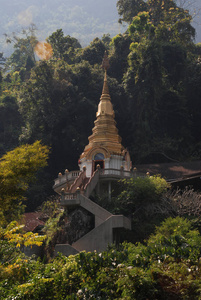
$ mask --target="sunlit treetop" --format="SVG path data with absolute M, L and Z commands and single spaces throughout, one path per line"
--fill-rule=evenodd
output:
M 151 0 L 148 2 L 149 6 L 149 10 L 145 12 L 141 12 L 136 16 L 133 19 L 128 29 L 130 34 L 136 42 L 142 42 L 143 37 L 148 40 L 156 39 L 159 41 L 171 42 L 176 41 L 183 44 L 191 43 L 195 36 L 195 30 L 191 24 L 192 17 L 190 16 L 189 12 L 183 9 L 179 8 L 175 5 L 174 1 L 168 0 L 167 2 L 156 0 Z
M 150 0 L 146 1 L 124 0 L 118 0 L 117 5 L 118 11 L 121 17 L 120 22 L 124 21 L 128 23 L 132 26 L 136 26 L 135 30 L 130 28 L 130 31 L 137 32 L 140 26 L 137 27 L 137 23 L 141 24 L 140 30 L 142 31 L 143 19 L 146 12 L 147 23 L 143 25 L 146 27 L 149 25 L 148 35 L 150 40 L 151 36 L 152 26 L 156 27 L 154 37 L 160 40 L 171 41 L 177 40 L 184 43 L 191 41 L 195 38 L 195 29 L 191 26 L 192 17 L 189 13 L 189 11 L 182 8 L 177 5 L 176 1 L 172 0 Z M 143 29 L 147 31 L 147 27 Z M 141 19 L 139 23 L 139 18 Z M 141 34 L 141 32 L 138 33 Z
M 19 214 L 23 212 L 21 200 L 25 200 L 25 192 L 27 191 L 29 183 L 35 179 L 36 172 L 47 165 L 47 161 L 49 152 L 49 148 L 47 146 L 43 146 L 40 141 L 36 141 L 34 144 L 30 145 L 26 144 L 6 153 L 0 160 L 0 224 L 8 222 L 15 220 L 19 218 Z

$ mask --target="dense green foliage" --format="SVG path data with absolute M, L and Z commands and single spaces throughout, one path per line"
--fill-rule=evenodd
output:
M 192 160 L 200 158 L 200 139 L 199 128 L 201 131 L 200 104 L 201 88 L 200 84 L 201 70 L 200 58 L 201 46 L 194 43 L 195 31 L 191 24 L 191 15 L 172 0 L 165 1 L 159 0 L 140 1 L 118 0 L 117 5 L 121 19 L 129 23 L 128 28 L 124 34 L 119 34 L 111 39 L 107 33 L 101 38 L 96 38 L 83 49 L 77 39 L 65 34 L 61 28 L 47 36 L 48 47 L 52 47 L 52 57 L 37 62 L 34 50 L 37 39 L 34 28 L 22 32 L 21 36 L 7 36 L 8 42 L 14 42 L 14 53 L 5 61 L 1 52 L 0 57 L 1 70 L 0 79 L 0 208 L 1 225 L 5 227 L 0 229 L 0 295 L 5 299 L 161 299 L 200 299 L 200 266 L 201 238 L 199 232 L 193 228 L 190 222 L 179 217 L 165 219 L 171 215 L 193 218 L 194 226 L 199 223 L 200 213 L 195 206 L 186 205 L 186 196 L 180 192 L 171 195 L 167 193 L 168 186 L 161 176 L 137 178 L 122 182 L 122 191 L 118 197 L 111 201 L 113 212 L 124 214 L 132 219 L 133 231 L 128 240 L 142 242 L 136 244 L 126 243 L 102 253 L 82 253 L 67 258 L 60 256 L 47 263 L 24 257 L 19 249 L 17 240 L 28 246 L 34 236 L 30 234 L 24 235 L 16 223 L 5 226 L 12 220 L 17 220 L 24 209 L 22 202 L 27 196 L 28 210 L 33 210 L 40 204 L 45 201 L 48 194 L 52 194 L 52 182 L 57 173 L 67 168 L 71 170 L 77 168 L 77 160 L 87 142 L 87 138 L 91 133 L 103 82 L 103 72 L 101 65 L 103 54 L 107 49 L 111 66 L 108 72 L 108 82 L 116 119 L 123 145 L 127 146 L 135 163 L 166 162 L 170 160 Z M 56 211 L 53 204 L 50 214 L 52 214 L 44 229 L 47 234 L 46 246 L 50 245 L 57 229 L 56 225 L 63 211 Z M 187 193 L 189 198 L 200 207 L 200 198 L 198 194 Z M 48 147 L 52 147 L 47 168 L 41 172 L 37 170 L 47 165 Z M 161 224 L 153 235 L 155 226 Z M 37 172 L 36 182 L 32 181 Z
M 46 265 L 41 262 L 28 258 L 24 259 L 19 257 L 1 266 L 0 279 L 0 290 L 1 294 L 4 299 L 18 299 L 22 300 L 35 299 L 106 299 L 161 299 L 165 300 L 172 299 L 200 299 L 200 289 L 201 285 L 200 276 L 200 269 L 201 237 L 197 230 L 192 229 L 191 223 L 178 217 L 174 219 L 168 218 L 156 231 L 149 239 L 145 245 L 140 244 L 123 244 L 119 250 L 113 247 L 102 253 L 88 253 L 82 252 L 74 256 L 66 257 L 58 256 Z
M 6 34 L 6 42 L 9 44 L 13 44 L 14 51 L 10 57 L 8 59 L 6 63 L 6 69 L 9 69 L 8 70 L 12 68 L 18 71 L 24 67 L 28 72 L 33 67 L 36 61 L 34 50 L 35 47 L 37 43 L 37 39 L 35 34 L 36 30 L 35 25 L 31 25 L 27 30 L 23 29 L 22 32 L 22 36 L 20 37 L 13 33 L 11 37 Z
M 49 60 L 37 61 L 34 51 L 34 47 L 37 41 L 36 29 L 33 25 L 28 29 L 23 31 L 21 35 L 8 35 L 6 40 L 14 44 L 14 52 L 5 63 L 2 55 L 2 72 L 0 83 L 0 115 L 2 121 L 0 125 L 0 151 L 1 155 L 22 143 L 32 143 L 37 139 L 52 148 L 48 168 L 46 172 L 42 174 L 38 182 L 38 188 L 32 187 L 32 192 L 28 194 L 28 198 L 33 199 L 27 204 L 32 211 L 50 191 L 53 180 L 61 170 L 67 169 L 77 169 L 77 161 L 85 146 L 92 129 L 98 102 L 101 94 L 103 79 L 101 64 L 103 53 L 107 50 L 111 64 L 108 74 L 109 87 L 116 119 L 123 145 L 127 146 L 130 152 L 133 163 L 167 162 L 171 160 L 191 160 L 198 159 L 200 154 L 200 147 L 199 128 L 201 128 L 200 107 L 200 98 L 201 90 L 199 82 L 201 71 L 201 66 L 199 58 L 201 52 L 199 44 L 195 45 L 194 41 L 195 31 L 191 24 L 192 18 L 188 11 L 178 6 L 178 2 L 172 0 L 166 1 L 117 1 L 120 16 L 124 18 L 129 14 L 129 26 L 124 34 L 119 34 L 111 39 L 109 35 L 105 34 L 102 39 L 96 38 L 87 47 L 83 48 L 76 38 L 64 34 L 63 29 L 58 29 L 47 37 L 47 41 L 51 44 L 53 55 Z M 129 5 L 134 6 L 131 10 Z
M 25 145 L 18 147 L 2 156 L 0 160 L 0 215 L 1 219 L 0 221 L 0 225 L 4 225 L 9 222 L 13 220 L 18 220 L 20 216 L 23 211 L 22 201 L 25 200 L 25 193 L 28 188 L 28 184 L 34 180 L 36 172 L 41 168 L 47 166 L 47 160 L 49 151 L 47 147 L 42 145 L 38 140 L 34 144 L 30 145 Z
M 45 238 L 45 236 L 39 236 L 36 232 L 35 234 L 31 232 L 23 232 L 23 229 L 24 225 L 20 225 L 15 221 L 14 221 L 10 223 L 4 228 L 0 227 L 0 259 L 1 265 L 0 267 L 2 271 L 3 267 L 3 266 L 11 264 L 11 262 L 17 258 L 19 258 L 23 257 L 22 253 L 21 252 L 22 247 L 28 247 L 33 245 L 40 246 L 41 246 Z
M 151 203 L 151 204 L 159 202 L 164 192 L 167 192 L 168 184 L 165 179 L 164 179 L 159 176 L 150 176 L 152 177 L 146 176 L 148 177 L 140 178 L 142 177 L 132 178 L 127 180 L 125 179 L 121 181 L 122 185 L 123 185 L 121 194 L 118 197 L 119 204 L 122 208 L 121 209 L 124 214 L 132 213 L 133 212 L 141 207 L 145 208 L 146 205 Z

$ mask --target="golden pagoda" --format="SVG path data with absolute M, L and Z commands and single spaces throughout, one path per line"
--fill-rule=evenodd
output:
M 92 135 L 88 137 L 89 143 L 85 148 L 83 152 L 80 157 L 79 164 L 80 162 L 80 170 L 85 166 L 87 170 L 87 176 L 90 177 L 96 168 L 98 163 L 102 169 L 103 168 L 111 169 L 109 168 L 121 170 L 119 169 L 123 167 L 125 170 L 130 171 L 131 163 L 129 154 L 127 150 L 122 146 L 121 142 L 121 138 L 118 133 L 118 130 L 116 126 L 115 116 L 112 104 L 107 81 L 107 71 L 109 67 L 109 61 L 106 53 L 105 53 L 102 65 L 105 71 L 103 88 L 102 93 L 98 107 L 98 110 L 96 114 L 96 119 L 94 123 L 94 127 L 92 130 Z
M 112 183 L 122 178 L 128 178 L 132 176 L 131 167 L 132 167 L 129 152 L 121 143 L 121 138 L 118 133 L 118 130 L 116 126 L 115 116 L 107 82 L 107 71 L 109 67 L 109 61 L 106 53 L 105 53 L 102 65 L 105 71 L 103 88 L 94 123 L 94 127 L 92 130 L 92 135 L 88 136 L 89 143 L 85 147 L 83 153 L 81 154 L 78 162 L 80 171 L 73 171 L 69 172 L 66 170 L 63 176 L 60 172 L 58 177 L 55 181 L 54 189 L 57 193 L 61 193 L 62 188 L 65 192 L 74 193 L 78 187 L 84 194 L 87 187 L 87 182 L 94 182 L 93 178 L 96 173 L 96 180 L 97 179 L 92 190 L 96 187 L 99 191 L 95 192 L 102 192 L 101 185 L 107 186 L 103 189 L 108 191 L 109 198 L 111 197 Z M 96 172 L 97 168 L 100 172 Z M 106 180 L 108 184 L 105 184 Z
M 94 224 L 89 232 L 84 235 L 77 236 L 76 231 L 75 240 L 69 245 L 68 243 L 56 245 L 55 252 L 59 252 L 68 255 L 76 254 L 80 251 L 97 251 L 101 252 L 107 249 L 107 246 L 118 241 L 124 229 L 131 230 L 131 224 L 130 220 L 122 215 L 113 215 L 94 201 L 98 195 L 106 197 L 110 202 L 117 181 L 120 179 L 133 177 L 133 173 L 130 171 L 131 167 L 129 152 L 122 146 L 121 141 L 116 125 L 114 112 L 109 92 L 107 80 L 107 70 L 109 66 L 108 56 L 105 54 L 102 65 L 105 71 L 103 88 L 93 129 L 92 134 L 88 139 L 89 141 L 79 159 L 79 166 L 80 170 L 70 172 L 66 169 L 65 174 L 59 173 L 58 178 L 55 178 L 54 191 L 60 194 L 61 198 L 60 202 L 63 207 L 68 209 L 68 213 L 72 214 L 77 210 L 81 211 L 81 215 L 85 218 L 91 216 L 92 224 Z

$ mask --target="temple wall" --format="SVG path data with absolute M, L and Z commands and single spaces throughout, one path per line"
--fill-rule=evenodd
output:
M 121 156 L 116 155 L 112 155 L 109 161 L 109 167 L 107 168 L 111 169 L 115 169 L 120 170 L 123 163 L 123 157 Z
M 81 171 L 82 171 L 84 166 L 86 166 L 86 177 L 91 177 L 92 173 L 92 160 L 85 160 L 81 162 L 79 166 Z
M 103 167 L 106 169 L 113 169 L 120 170 L 122 165 L 124 167 L 123 156 L 115 155 L 111 155 L 111 157 L 110 158 L 106 158 L 104 161 L 105 166 Z M 86 177 L 91 177 L 92 173 L 92 160 L 82 160 L 79 166 L 81 171 L 82 171 L 84 166 L 86 166 Z

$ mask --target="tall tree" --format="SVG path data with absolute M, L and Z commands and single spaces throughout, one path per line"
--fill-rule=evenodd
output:
M 0 162 L 0 205 L 1 225 L 10 221 L 19 219 L 20 215 L 23 211 L 23 207 L 22 202 L 26 198 L 24 196 L 30 182 L 34 180 L 35 173 L 41 168 L 47 165 L 47 160 L 49 151 L 47 147 L 43 145 L 38 141 L 31 145 L 24 145 L 17 148 L 7 153 L 1 157 Z
M 120 82 L 122 82 L 123 77 L 126 72 L 128 68 L 128 55 L 130 51 L 130 45 L 132 40 L 131 39 L 128 33 L 124 33 L 126 34 L 119 34 L 112 39 L 110 49 L 110 54 L 109 58 L 110 62 L 110 67 L 108 73 L 110 76 L 115 78 Z
M 21 129 L 22 124 L 22 120 L 21 116 L 19 112 L 19 109 L 16 98 L 10 95 L 6 96 L 2 96 L 0 99 L 0 121 L 1 119 L 0 126 L 0 156 L 4 154 L 6 152 L 18 146 L 19 141 L 18 140 Z
M 139 25 L 147 19 L 147 30 L 150 39 L 150 34 L 154 26 L 155 37 L 164 41 L 171 40 L 176 40 L 185 43 L 190 41 L 195 38 L 195 29 L 191 26 L 192 17 L 189 13 L 189 11 L 177 5 L 177 2 L 174 0 L 151 0 L 145 1 L 123 0 L 118 0 L 117 5 L 118 11 L 123 21 L 128 22 L 130 25 L 133 21 L 133 26 L 132 30 L 134 31 L 134 28 L 137 24 L 139 28 Z
M 7 44 L 8 43 L 13 44 L 14 51 L 10 57 L 9 58 L 6 64 L 6 69 L 9 70 L 19 71 L 21 68 L 25 68 L 28 72 L 35 65 L 36 61 L 34 49 L 38 41 L 37 42 L 36 33 L 36 28 L 34 24 L 27 29 L 28 30 L 23 29 L 20 35 L 15 34 L 14 32 L 12 36 L 7 36 L 9 35 L 5 34 Z
M 77 159 L 82 152 L 88 136 L 90 135 L 93 124 L 93 118 L 96 110 L 95 103 L 100 96 L 101 90 L 101 84 L 100 69 L 94 71 L 88 62 L 84 62 L 71 66 L 65 62 L 61 60 L 54 62 L 40 62 L 37 67 L 32 70 L 32 75 L 29 81 L 24 86 L 19 97 L 20 111 L 23 117 L 25 124 L 20 140 L 32 142 L 36 139 L 40 139 L 46 144 L 52 146 L 51 158 L 52 178 L 58 174 L 54 172 L 61 171 L 65 166 L 71 169 L 77 167 Z
M 120 16 L 119 22 L 122 23 L 122 21 L 124 22 L 131 23 L 133 18 L 134 17 L 140 12 L 145 11 L 149 8 L 148 7 L 147 3 L 143 0 L 118 0 L 116 5 Z
M 201 49 L 200 45 L 195 45 L 196 50 L 188 65 L 188 75 L 186 78 L 185 84 L 187 100 L 187 108 L 191 123 L 190 124 L 189 129 L 191 133 L 193 139 L 192 148 L 192 156 L 196 158 L 196 159 L 200 159 L 200 135 L 199 133 L 201 129 L 201 101 L 200 103 L 201 91 L 200 81 L 201 79 L 201 68 L 200 55 Z
M 84 60 L 88 61 L 91 65 L 97 64 L 101 64 L 104 54 L 105 50 L 106 52 L 106 47 L 104 43 L 99 38 L 95 38 L 90 44 L 90 45 L 83 49 L 81 55 L 81 59 Z
M 188 54 L 193 45 L 192 40 L 194 36 L 194 30 L 190 23 L 191 19 L 188 13 L 183 10 L 178 9 L 173 1 L 168 1 L 164 4 L 163 1 L 148 1 L 148 6 L 153 9 L 146 12 L 140 12 L 132 21 L 128 29 L 132 41 L 128 58 L 129 67 L 127 72 L 124 76 L 126 90 L 129 94 L 130 98 L 131 126 L 127 128 L 131 133 L 129 145 L 131 145 L 135 154 L 135 158 L 145 162 L 151 159 L 152 153 L 161 153 L 160 156 L 178 158 L 182 159 L 182 155 L 189 155 L 190 148 L 188 145 L 190 137 L 189 124 L 190 120 L 187 111 L 185 89 L 184 83 L 187 70 L 188 58 Z
M 62 59 L 67 62 L 70 63 L 72 63 L 75 57 L 75 50 L 81 48 L 81 46 L 77 39 L 73 37 L 68 36 L 70 35 L 64 36 L 63 29 L 58 29 L 58 30 L 50 35 L 47 40 L 51 45 L 53 49 L 53 57 L 57 58 L 58 59 Z

